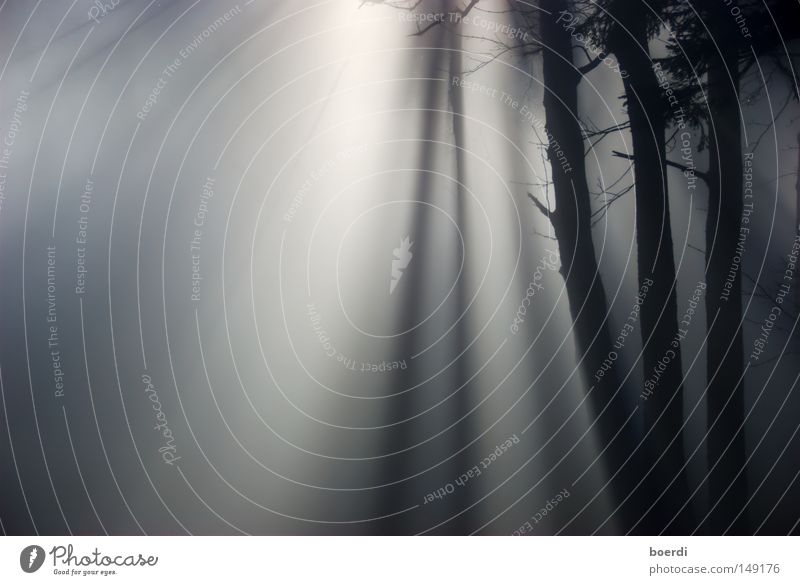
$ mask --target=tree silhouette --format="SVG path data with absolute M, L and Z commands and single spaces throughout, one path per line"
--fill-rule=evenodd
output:
M 587 380 L 593 380 L 607 358 L 612 341 L 608 320 L 609 309 L 592 238 L 592 217 L 591 200 L 586 173 L 584 133 L 578 115 L 578 86 L 584 73 L 574 62 L 572 37 L 566 28 L 558 22 L 559 14 L 570 11 L 571 5 L 567 0 L 542 0 L 540 6 L 543 10 L 527 9 L 520 3 L 516 8 L 536 39 L 527 52 L 538 45 L 541 54 L 544 89 L 543 104 L 546 120 L 547 149 L 551 165 L 555 210 L 549 209 L 531 195 L 541 212 L 547 215 L 553 227 L 562 260 L 562 269 L 572 318 L 575 343 Z M 600 444 L 605 448 L 604 461 L 607 469 L 616 479 L 611 485 L 614 502 L 628 501 L 622 509 L 622 525 L 631 526 L 642 512 L 639 493 L 634 489 L 640 468 L 632 452 L 638 441 L 630 420 L 631 407 L 629 397 L 616 370 L 611 367 L 598 381 L 594 381 L 590 399 Z M 568 165 L 559 164 L 559 149 Z
M 689 508 L 680 506 L 688 500 L 688 484 L 685 473 L 682 432 L 683 382 L 676 290 L 677 285 L 669 205 L 665 137 L 667 122 L 661 92 L 649 48 L 649 42 L 658 29 L 657 11 L 663 8 L 658 2 L 644 3 L 639 0 L 608 0 L 598 4 L 595 12 L 588 17 L 587 28 L 592 29 L 608 51 L 616 56 L 622 71 L 625 103 L 630 124 L 636 200 L 636 231 L 638 274 L 640 286 L 652 279 L 653 283 L 641 308 L 641 333 L 643 345 L 643 365 L 648 393 L 643 405 L 648 463 L 654 468 L 647 476 L 643 488 L 653 500 L 650 519 L 639 530 L 649 531 L 648 525 L 683 534 L 688 524 Z
M 758 94 L 764 86 L 757 65 L 758 58 L 771 61 L 771 68 L 793 77 L 791 62 L 785 62 L 786 51 L 781 42 L 797 38 L 800 15 L 797 4 L 769 0 L 765 2 L 739 2 L 728 14 L 714 6 L 673 2 L 664 13 L 672 33 L 668 44 L 669 56 L 662 61 L 690 121 L 704 132 L 698 148 L 708 148 L 708 171 L 695 174 L 706 182 L 708 189 L 708 207 L 705 230 L 705 250 L 707 345 L 707 406 L 709 493 L 710 510 L 702 531 L 714 534 L 726 533 L 750 534 L 747 514 L 741 514 L 748 493 L 744 468 L 746 459 L 744 386 L 746 374 L 743 343 L 742 284 L 741 257 L 746 247 L 753 199 L 746 202 L 743 183 L 742 88 L 744 78 L 757 88 L 751 94 Z M 750 157 L 757 144 L 751 141 L 748 147 Z

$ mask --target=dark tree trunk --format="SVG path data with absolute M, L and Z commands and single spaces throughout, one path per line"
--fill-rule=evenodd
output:
M 738 514 L 732 533 L 747 534 L 746 514 L 740 514 L 746 499 L 746 475 L 743 471 L 745 462 L 743 352 L 741 295 L 742 291 L 740 266 L 734 261 L 738 246 L 744 247 L 747 232 L 740 232 L 743 209 L 743 181 L 742 145 L 740 129 L 738 50 L 728 52 L 728 57 L 714 60 L 708 72 L 708 100 L 710 108 L 709 140 L 708 207 L 705 238 L 707 293 L 706 303 L 708 335 L 707 346 L 707 403 L 709 486 L 709 502 L 713 510 L 705 527 L 710 534 L 722 534 Z
M 472 355 L 469 350 L 454 362 L 453 371 L 455 388 L 460 388 L 455 396 L 454 420 L 460 420 L 455 429 L 456 442 L 452 451 L 460 451 L 455 460 L 454 468 L 458 474 L 470 468 L 479 457 L 474 446 L 467 447 L 478 434 L 469 414 L 473 402 L 470 398 L 469 372 L 467 366 Z M 467 184 L 466 169 L 466 149 L 463 90 L 455 84 L 448 83 L 448 98 L 451 108 L 456 178 L 455 217 L 465 241 L 470 241 L 466 209 L 467 192 L 463 186 Z M 457 283 L 453 295 L 452 319 L 457 320 L 453 336 L 453 356 L 459 355 L 471 338 L 467 326 L 467 319 L 458 317 L 468 304 L 466 287 L 469 280 L 470 263 L 465 261 L 462 274 Z M 473 505 L 477 499 L 474 482 L 468 482 L 456 491 L 454 499 L 455 517 L 450 528 L 454 534 L 469 534 L 475 527 Z M 463 76 L 462 37 L 449 32 L 449 77 Z
M 408 420 L 387 430 L 383 445 L 384 452 L 393 454 L 381 459 L 381 482 L 391 486 L 380 490 L 376 505 L 375 516 L 391 514 L 419 503 L 425 494 L 440 487 L 449 474 L 435 472 L 419 475 L 420 464 L 426 460 L 419 452 L 447 452 L 440 444 L 427 443 L 424 447 L 411 448 L 419 441 L 418 437 L 431 435 L 431 423 L 419 417 L 410 421 L 419 411 L 419 388 L 409 392 L 403 392 L 419 382 L 419 377 L 414 377 L 414 368 L 395 370 L 396 374 L 391 379 L 393 393 L 398 394 L 388 402 L 386 417 L 392 420 Z M 419 95 L 420 118 L 418 135 L 422 137 L 418 149 L 414 195 L 420 201 L 431 205 L 431 172 L 437 171 L 438 151 L 436 144 L 437 119 L 446 98 L 443 94 L 442 84 L 428 81 Z M 425 255 L 418 252 L 430 248 L 433 235 L 429 214 L 425 213 L 423 205 L 415 205 L 411 214 L 410 229 L 416 258 L 414 268 L 405 272 L 402 284 L 410 291 L 408 298 L 422 297 L 426 285 L 425 276 L 430 273 L 430 266 L 425 263 Z M 369 525 L 376 532 L 396 535 L 413 534 L 429 527 L 431 518 L 441 519 L 442 508 L 438 505 L 427 515 L 396 514 Z M 436 27 L 427 35 L 427 46 L 435 49 L 422 52 L 425 56 L 421 77 L 434 78 L 448 68 L 447 52 L 441 49 L 444 43 L 442 27 Z M 424 346 L 425 337 L 417 330 L 400 337 L 396 347 L 397 355 L 407 359 Z M 416 303 L 408 303 L 395 312 L 396 327 L 401 330 L 407 328 L 409 323 L 418 323 L 424 316 Z M 448 386 L 426 386 L 434 392 L 446 393 L 452 391 Z
M 660 91 L 648 49 L 648 21 L 653 18 L 648 6 L 640 0 L 617 0 L 610 3 L 610 13 L 617 23 L 612 25 L 607 40 L 609 50 L 614 53 L 627 76 L 623 78 L 632 141 L 635 184 L 638 275 L 640 286 L 651 278 L 653 282 L 641 309 L 644 378 L 655 383 L 643 393 L 645 431 L 650 433 L 645 443 L 647 456 L 646 469 L 656 465 L 643 485 L 653 505 L 648 521 L 639 529 L 648 532 L 653 530 L 684 533 L 692 510 L 688 500 L 688 485 L 683 467 L 682 412 L 683 376 L 679 346 L 672 345 L 678 334 L 678 314 L 676 298 L 676 279 L 667 187 L 665 140 L 666 120 Z M 662 371 L 663 365 L 665 359 L 669 362 Z
M 590 195 L 586 177 L 583 134 L 578 121 L 578 85 L 581 75 L 574 69 L 570 34 L 556 20 L 558 13 L 568 9 L 567 0 L 542 0 L 541 6 L 543 10 L 541 27 L 544 91 L 543 105 L 545 112 L 556 210 L 549 215 L 558 244 L 571 314 L 573 319 L 576 348 L 589 384 L 595 383 L 590 398 L 601 448 L 609 447 L 604 454 L 604 464 L 609 476 L 617 475 L 611 485 L 614 505 L 628 498 L 620 518 L 625 530 L 638 519 L 641 512 L 634 486 L 638 467 L 634 458 L 628 459 L 637 442 L 630 418 L 632 406 L 613 367 L 596 383 L 594 378 L 613 346 L 607 318 L 609 308 L 598 268 L 592 236 Z M 561 164 L 556 153 L 559 149 L 563 152 Z

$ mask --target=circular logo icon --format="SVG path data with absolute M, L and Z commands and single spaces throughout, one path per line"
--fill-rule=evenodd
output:
M 20 555 L 20 565 L 22 570 L 27 573 L 32 573 L 38 570 L 43 564 L 45 560 L 45 552 L 43 548 L 37 545 L 29 545 L 23 549 Z

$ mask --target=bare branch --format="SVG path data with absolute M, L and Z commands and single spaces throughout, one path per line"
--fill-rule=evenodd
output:
M 540 212 L 547 217 L 550 218 L 556 213 L 550 209 L 539 201 L 535 196 L 528 192 L 527 195 L 535 205 Z
M 593 70 L 603 62 L 600 58 L 594 58 L 584 65 L 578 68 L 579 73 L 582 75 L 586 75 Z
M 708 174 L 705 172 L 690 168 L 680 163 L 667 159 L 666 160 L 666 165 L 685 172 L 691 171 L 699 178 L 708 183 Z M 612 151 L 613 156 L 627 160 L 632 160 L 634 159 L 633 155 L 616 151 Z

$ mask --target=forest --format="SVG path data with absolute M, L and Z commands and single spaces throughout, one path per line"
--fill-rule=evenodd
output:
M 793 0 L 324 0 L 316 4 L 258 0 L 236 4 L 134 0 L 41 7 L 9 0 L 0 5 L 0 283 L 0 520 L 5 534 L 370 534 L 707 535 L 800 534 L 800 344 L 800 84 L 800 3 Z

